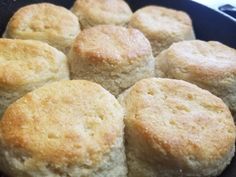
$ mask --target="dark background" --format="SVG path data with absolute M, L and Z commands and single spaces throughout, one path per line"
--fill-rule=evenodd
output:
M 139 8 L 146 5 L 153 4 L 159 5 L 185 11 L 190 15 L 193 21 L 194 28 L 196 35 L 197 39 L 208 40 L 216 40 L 234 48 L 236 48 L 236 21 L 228 17 L 217 11 L 212 10 L 206 7 L 196 3 L 189 0 L 127 0 L 131 7 L 134 11 Z M 6 24 L 11 16 L 12 16 L 14 12 L 22 6 L 29 4 L 42 2 L 42 0 L 0 0 L 0 36 L 4 32 Z M 229 167 L 228 167 L 220 177 L 236 177 L 236 160 L 235 158 Z M 69 8 L 71 7 L 74 1 L 72 0 L 47 0 L 43 2 L 45 2 L 49 2 Z M 220 142 L 220 136 L 219 139 Z
M 236 48 L 236 21 L 225 16 L 218 12 L 191 1 L 189 0 L 126 0 L 131 6 L 133 10 L 135 10 L 145 5 L 152 4 L 156 4 L 176 9 L 183 10 L 189 13 L 193 21 L 194 28 L 196 33 L 196 38 L 204 40 L 216 40 L 234 48 Z M 18 8 L 27 4 L 43 2 L 43 0 L 0 0 L 0 34 L 2 34 L 9 19 Z M 75 0 L 45 0 L 45 1 L 64 6 L 70 8 Z

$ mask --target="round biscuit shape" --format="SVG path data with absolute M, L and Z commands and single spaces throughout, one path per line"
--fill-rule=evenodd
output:
M 91 28 L 82 31 L 75 40 L 71 48 L 69 55 L 69 60 L 71 75 L 72 79 L 81 79 L 90 80 L 100 84 L 109 91 L 116 96 L 139 80 L 145 78 L 154 76 L 155 59 L 152 54 L 150 43 L 140 31 L 131 28 L 129 29 L 123 27 L 110 25 L 102 25 Z
M 80 26 L 76 16 L 71 12 L 64 7 L 58 6 L 48 3 L 40 3 L 38 4 L 28 5 L 21 8 L 15 13 L 8 23 L 6 30 L 3 36 L 7 38 L 25 39 L 29 39 L 42 41 L 47 43 L 52 46 L 66 53 L 69 51 L 70 46 L 74 39 L 80 31 Z
M 181 80 L 149 78 L 140 81 L 119 96 L 119 100 L 125 109 L 125 128 L 127 160 L 129 172 L 128 177 L 175 177 L 179 176 L 188 177 L 216 177 L 221 173 L 230 162 L 234 155 L 236 131 L 233 119 L 229 110 L 222 100 L 209 92 L 194 85 Z
M 234 115 L 236 112 L 236 92 L 235 94 L 236 86 L 236 50 L 229 47 L 221 43 L 214 41 L 207 42 L 198 40 L 193 40 L 191 41 L 184 41 L 174 44 L 169 48 L 161 53 L 156 59 L 156 76 L 184 80 L 195 84 L 204 89 L 207 89 L 215 95 L 221 98 L 229 107 Z
M 52 47 L 44 43 L 37 41 L 28 40 L 10 39 L 0 39 L 0 116 L 7 107 L 7 106 L 25 94 L 47 83 L 48 83 L 60 80 L 69 80 L 69 70 L 67 57 L 63 53 Z
M 129 25 L 134 28 L 138 29 L 143 32 L 145 36 L 149 39 L 153 50 L 153 55 L 156 56 L 163 50 L 168 48 L 172 43 L 180 41 L 187 40 L 195 39 L 195 37 L 193 29 L 191 20 L 187 13 L 167 8 L 156 6 L 146 6 L 136 11 L 131 18 Z
M 54 176 L 58 177 L 71 176 L 108 177 L 106 176 L 125 177 L 127 172 L 126 168 L 123 139 L 123 131 L 124 127 L 123 118 L 123 109 L 117 100 L 107 91 L 99 85 L 88 81 L 80 80 L 72 81 L 61 81 L 46 85 L 26 95 L 18 100 L 8 107 L 0 124 L 0 170 L 10 176 L 21 177 L 37 177 Z
M 71 10 L 78 18 L 81 25 L 81 28 L 84 29 L 92 27 L 98 25 L 106 25 L 110 24 L 111 25 L 115 25 L 126 26 L 131 17 L 132 13 L 132 12 L 128 4 L 123 0 L 95 0 L 97 1 L 91 0 L 77 0 L 74 4 Z

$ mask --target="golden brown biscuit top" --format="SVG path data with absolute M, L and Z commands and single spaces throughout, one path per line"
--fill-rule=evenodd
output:
M 201 80 L 201 79 L 205 80 L 210 78 L 214 79 L 218 78 L 223 77 L 230 74 L 236 75 L 236 50 L 222 44 L 218 42 L 214 41 L 207 42 L 198 40 L 188 41 L 179 42 L 174 44 L 166 51 L 167 55 L 166 60 L 172 65 L 173 69 L 176 67 L 195 77 L 194 78 Z
M 62 81 L 49 84 L 34 91 L 26 95 L 8 107 L 4 115 L 0 124 L 0 144 L 2 148 L 13 149 L 19 152 L 20 151 L 35 160 L 44 161 L 58 165 L 63 164 L 80 164 L 88 166 L 93 165 L 101 160 L 104 154 L 108 152 L 118 136 L 122 138 L 123 126 L 123 112 L 121 107 L 117 100 L 107 91 L 97 84 L 87 81 L 80 81 Z
M 39 3 L 41 4 L 36 4 L 30 5 L 23 7 L 17 11 L 8 23 L 7 32 L 6 36 L 14 34 L 15 35 L 25 33 L 38 33 L 36 34 L 44 33 L 50 35 L 67 37 L 71 38 L 76 36 L 79 31 L 79 24 L 76 16 L 68 10 L 66 8 L 58 6 L 48 3 Z
M 152 54 L 150 43 L 140 31 L 131 28 L 129 29 L 123 27 L 110 25 L 101 25 L 91 28 L 87 29 L 81 32 L 77 37 L 72 47 L 73 52 L 80 56 L 81 58 L 85 58 L 90 61 L 94 63 L 108 62 L 112 64 L 127 63 L 131 63 L 143 59 L 144 56 L 151 56 Z
M 132 12 L 130 8 L 126 2 L 122 0 L 77 0 L 72 8 L 72 11 L 80 18 L 85 18 L 88 22 L 92 23 L 101 24 L 120 24 L 126 22 L 131 18 Z
M 44 43 L 38 41 L 24 40 L 4 39 L 0 39 L 0 88 L 15 89 L 19 86 L 27 84 L 35 84 L 46 81 L 51 80 L 57 80 L 60 76 L 62 79 L 68 77 L 68 72 L 67 57 L 63 53 L 48 45 Z
M 181 33 L 184 29 L 188 29 L 192 24 L 190 17 L 184 12 L 157 6 L 147 6 L 145 7 L 140 9 L 134 13 L 131 19 L 130 24 L 132 26 L 142 30 L 147 35 L 156 35 L 156 34 L 160 35 L 161 32 L 177 33 Z
M 222 100 L 213 95 L 209 92 L 187 82 L 178 80 L 152 78 L 139 81 L 120 98 L 125 106 L 127 114 L 125 120 L 130 131 L 135 130 L 142 139 L 147 142 L 150 147 L 149 151 L 153 157 L 160 152 L 168 156 L 174 157 L 173 162 L 179 164 L 184 169 L 190 167 L 186 164 L 194 164 L 199 165 L 198 162 L 201 162 L 203 166 L 208 166 L 229 153 L 233 148 L 235 140 L 235 126 L 231 114 L 229 110 Z M 221 139 L 224 143 L 220 143 Z M 178 159 L 177 163 L 174 159 Z

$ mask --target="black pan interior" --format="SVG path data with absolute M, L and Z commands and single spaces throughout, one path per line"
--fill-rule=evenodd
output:
M 153 4 L 186 11 L 191 17 L 193 21 L 194 28 L 197 38 L 203 40 L 214 40 L 219 41 L 231 47 L 236 48 L 236 21 L 235 21 L 220 13 L 216 11 L 210 9 L 204 6 L 189 0 L 127 0 L 131 7 L 134 11 L 139 8 L 144 6 Z M 43 2 L 49 2 L 69 8 L 73 5 L 74 0 L 40 0 L 0 0 L 0 36 L 4 32 L 6 24 L 15 11 L 21 7 L 28 4 Z M 220 177 L 236 177 L 236 157 L 231 164 L 224 172 Z M 220 136 L 219 139 L 220 142 Z
M 204 40 L 214 40 L 219 41 L 231 47 L 236 48 L 236 20 L 231 19 L 224 15 L 218 12 L 201 5 L 189 0 L 127 0 L 133 10 L 135 10 L 143 6 L 153 4 L 161 5 L 163 6 L 181 10 L 188 12 L 193 20 L 194 27 L 196 34 L 196 38 Z M 9 19 L 17 9 L 25 5 L 34 3 L 45 2 L 49 2 L 69 8 L 73 5 L 74 0 L 31 0 L 0 0 L 0 34 L 2 34 Z

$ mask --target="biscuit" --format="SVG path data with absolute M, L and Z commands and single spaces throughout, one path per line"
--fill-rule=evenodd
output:
M 84 29 L 92 27 L 98 25 L 104 25 L 108 24 L 115 25 L 126 26 L 131 17 L 132 13 L 132 12 L 129 6 L 125 1 L 121 0 L 95 0 L 97 1 L 91 0 L 77 0 L 74 4 L 71 10 L 78 18 L 81 25 L 81 28 Z
M 125 109 L 125 133 L 127 145 L 126 149 L 129 173 L 129 177 L 209 177 L 218 176 L 230 162 L 234 154 L 235 148 L 235 127 L 234 122 L 229 110 L 222 100 L 209 92 L 194 85 L 181 80 L 165 79 L 149 78 L 138 82 L 128 90 L 119 96 L 119 100 Z
M 66 53 L 68 51 L 71 44 L 74 39 L 80 31 L 80 27 L 76 16 L 71 12 L 63 7 L 54 5 L 49 3 L 41 3 L 39 4 L 35 4 L 26 6 L 19 9 L 13 16 L 10 20 L 8 24 L 5 32 L 3 36 L 7 38 L 28 39 L 37 40 L 45 42 L 54 47 Z
M 154 59 L 149 41 L 145 37 L 141 32 L 135 29 L 128 29 L 124 27 L 109 25 L 101 25 L 99 26 L 93 27 L 82 31 L 75 40 L 71 48 L 69 55 L 70 70 L 72 79 L 82 79 L 94 81 L 100 84 L 109 91 L 116 96 L 139 80 L 145 78 L 154 76 L 155 59 Z
M 125 161 L 125 157 L 123 139 L 123 131 L 124 127 L 123 118 L 123 109 L 117 100 L 107 91 L 97 84 L 87 81 L 80 81 L 61 81 L 46 85 L 26 95 L 10 105 L 6 111 L 0 124 L 0 170 L 13 177 L 43 177 L 47 176 L 54 177 L 80 177 L 84 176 L 91 177 L 106 177 L 110 176 L 115 177 L 125 177 L 127 172 Z
M 185 41 L 174 44 L 168 49 L 164 51 L 157 57 L 156 62 L 156 75 L 160 77 L 165 77 L 169 78 L 185 80 L 195 84 L 202 88 L 207 89 L 215 95 L 221 98 L 229 107 L 234 115 L 236 112 L 236 50 L 228 47 L 218 42 L 210 41 L 212 42 L 206 42 L 198 40 L 194 40 L 192 41 Z
M 8 105 L 28 92 L 33 90 L 47 83 L 52 82 L 59 80 L 69 80 L 69 70 L 67 57 L 63 53 L 52 47 L 44 43 L 37 41 L 26 40 L 12 39 L 0 39 L 0 116 L 4 111 Z
M 193 29 L 191 20 L 187 13 L 181 11 L 177 11 L 172 9 L 156 6 L 146 6 L 136 11 L 131 18 L 129 26 L 136 28 L 143 32 L 150 42 L 152 47 L 154 56 L 157 56 L 160 52 L 169 47 L 172 43 L 180 41 L 194 39 L 195 37 Z

